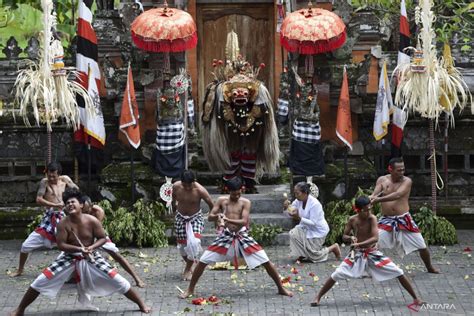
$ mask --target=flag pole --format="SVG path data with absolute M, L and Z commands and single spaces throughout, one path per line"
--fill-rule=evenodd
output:
M 88 133 L 87 138 L 87 150 L 88 170 L 87 191 L 90 196 L 91 194 L 91 167 L 92 163 L 91 158 L 91 143 L 90 136 Z
M 135 148 L 134 150 L 133 146 L 129 146 L 131 147 L 131 157 L 130 155 L 131 163 L 131 194 L 132 206 L 135 202 L 135 184 L 134 165 L 134 154 Z
M 344 194 L 346 199 L 349 199 L 349 193 L 348 174 L 348 147 L 346 146 L 344 146 L 344 165 L 345 183 L 345 194 Z

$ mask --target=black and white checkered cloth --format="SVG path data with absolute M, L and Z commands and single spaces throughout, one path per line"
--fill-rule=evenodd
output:
M 81 254 L 77 254 L 65 253 L 64 255 L 57 258 L 48 267 L 43 270 L 43 274 L 49 279 L 51 279 L 58 273 L 68 268 L 77 261 L 82 260 L 86 260 Z M 93 255 L 95 262 L 88 262 L 93 265 L 103 272 L 109 276 L 113 278 L 116 274 L 116 269 L 111 266 L 100 254 L 98 251 L 94 251 Z
M 45 211 L 43 218 L 40 223 L 35 230 L 35 231 L 43 236 L 49 240 L 56 242 L 55 234 L 56 236 L 56 228 L 60 220 L 66 215 L 62 210 L 60 211 L 53 209 L 55 208 L 51 208 Z
M 234 241 L 242 246 L 243 251 L 247 254 L 251 254 L 264 249 L 248 234 L 247 228 L 243 227 L 240 231 L 236 232 L 232 232 L 226 227 L 223 233 L 219 235 L 207 249 L 209 251 L 215 252 L 226 256 L 228 249 L 233 245 Z
M 193 99 L 189 99 L 187 103 L 187 107 L 188 123 L 189 126 L 193 126 L 194 124 L 194 119 L 195 115 L 194 108 L 194 101 Z
M 186 231 L 186 223 L 190 221 L 195 236 L 200 238 L 200 236 L 204 228 L 204 223 L 202 214 L 201 210 L 192 216 L 186 217 L 177 212 L 175 218 L 175 232 L 176 238 L 179 243 L 185 243 L 187 238 Z
M 175 123 L 167 123 L 158 125 L 157 129 L 156 148 L 163 154 L 167 154 L 175 152 L 179 150 L 184 144 L 184 126 L 182 122 Z
M 296 141 L 307 143 L 314 143 L 312 144 L 318 143 L 321 137 L 321 130 L 319 122 L 313 123 L 315 122 L 309 122 L 303 121 L 296 119 L 293 125 L 292 138 Z
M 284 117 L 288 116 L 289 110 L 289 101 L 284 99 L 279 98 L 278 101 L 278 110 L 277 114 L 280 116 L 284 116 Z

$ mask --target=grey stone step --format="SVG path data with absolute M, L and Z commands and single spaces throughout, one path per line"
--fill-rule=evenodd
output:
M 250 222 L 256 224 L 264 224 L 268 225 L 272 224 L 281 227 L 285 230 L 291 229 L 294 225 L 293 220 L 285 215 L 281 213 L 282 214 L 268 213 L 260 213 L 258 214 L 251 214 L 250 218 Z M 205 232 L 207 233 L 215 231 L 215 223 L 207 221 L 207 218 L 205 218 Z
M 272 245 L 285 246 L 289 246 L 289 234 L 288 232 L 284 232 L 277 235 Z M 216 233 L 203 233 L 201 237 L 201 244 L 204 250 L 213 242 L 216 237 Z
M 259 194 L 243 194 L 242 196 L 250 200 L 252 204 L 251 209 L 251 218 L 254 214 L 265 213 L 282 213 L 283 209 L 283 202 L 284 200 L 283 193 L 287 193 L 289 196 L 290 192 L 289 185 L 285 184 L 286 185 L 272 185 L 258 186 Z M 218 197 L 226 195 L 222 194 L 218 194 L 215 187 L 206 187 L 210 194 L 213 201 L 216 201 Z M 202 201 L 201 205 L 202 211 L 208 212 L 209 209 L 206 203 Z

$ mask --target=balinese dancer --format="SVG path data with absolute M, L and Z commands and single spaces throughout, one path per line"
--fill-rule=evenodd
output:
M 241 197 L 242 181 L 237 177 L 228 181 L 229 196 L 219 197 L 207 220 L 212 221 L 218 220 L 219 214 L 223 214 L 223 218 L 226 226 L 224 232 L 220 234 L 208 248 L 201 257 L 198 264 L 195 269 L 189 287 L 185 292 L 181 294 L 181 298 L 186 298 L 194 294 L 195 287 L 204 270 L 208 264 L 219 262 L 230 261 L 237 267 L 239 257 L 243 257 L 248 267 L 252 269 L 262 264 L 275 283 L 278 289 L 278 294 L 289 296 L 294 294 L 283 287 L 278 273 L 263 249 L 248 233 L 246 225 L 248 226 L 251 203 L 248 199 Z
M 58 224 L 57 240 L 58 248 L 66 253 L 60 256 L 39 275 L 27 290 L 18 307 L 11 315 L 22 315 L 27 307 L 41 294 L 54 298 L 62 287 L 72 276 L 76 276 L 79 298 L 90 298 L 90 296 L 107 296 L 117 292 L 123 294 L 129 299 L 136 303 L 142 312 L 148 313 L 152 310 L 147 307 L 138 295 L 131 287 L 129 282 L 121 276 L 117 272 L 100 254 L 97 250 L 106 242 L 106 236 L 100 221 L 90 215 L 82 213 L 84 205 L 84 198 L 78 190 L 65 192 L 63 199 L 67 216 Z
M 213 207 L 213 202 L 207 190 L 197 182 L 194 173 L 189 170 L 185 170 L 181 176 L 181 181 L 174 182 L 172 190 L 172 205 L 173 209 L 176 213 L 175 222 L 175 230 L 179 252 L 186 264 L 182 276 L 183 280 L 190 280 L 193 272 L 193 263 L 198 259 L 202 252 L 200 239 L 204 226 L 203 216 L 200 207 L 201 200 L 204 200 L 212 211 Z
M 106 243 L 100 248 L 107 252 L 115 261 L 119 263 L 122 268 L 130 274 L 134 280 L 136 284 L 136 286 L 141 288 L 145 287 L 145 284 L 134 270 L 126 258 L 121 255 L 118 248 L 111 240 L 107 235 L 106 237 Z M 103 209 L 99 205 L 93 204 L 89 196 L 84 196 L 84 204 L 83 213 L 91 215 L 98 219 L 102 223 L 105 218 L 105 213 Z
M 380 202 L 382 207 L 382 217 L 379 221 L 379 248 L 393 248 L 402 249 L 406 255 L 417 249 L 429 273 L 439 273 L 440 271 L 434 268 L 431 262 L 430 254 L 418 227 L 413 220 L 409 212 L 409 200 L 412 184 L 412 180 L 408 177 L 404 176 L 405 168 L 403 158 L 392 158 L 389 162 L 388 170 L 389 174 L 378 178 L 373 194 L 370 197 L 372 203 Z
M 395 265 L 391 260 L 378 250 L 376 246 L 378 238 L 377 217 L 370 213 L 371 206 L 368 196 L 362 196 L 356 199 L 354 208 L 357 214 L 350 217 L 348 222 L 344 230 L 343 240 L 351 245 L 351 252 L 333 273 L 320 290 L 311 306 L 319 306 L 321 298 L 332 288 L 337 281 L 353 278 L 362 278 L 365 272 L 374 279 L 379 282 L 397 278 L 402 286 L 403 286 L 414 300 L 414 304 L 421 305 L 422 301 L 417 297 L 409 280 L 404 274 L 402 270 Z M 351 236 L 351 231 L 355 234 Z
M 60 164 L 56 162 L 52 162 L 47 165 L 46 172 L 47 177 L 41 180 L 37 194 L 36 201 L 39 205 L 44 206 L 46 210 L 40 224 L 27 238 L 23 243 L 21 247 L 18 270 L 11 275 L 15 277 L 22 274 L 30 252 L 43 247 L 51 249 L 56 245 L 56 227 L 64 215 L 63 209 L 64 205 L 62 199 L 62 195 L 66 188 L 78 188 L 69 177 L 61 174 L 62 169 Z
M 261 81 L 257 80 L 258 72 L 264 67 L 264 63 L 256 70 L 239 55 L 237 35 L 233 32 L 229 32 L 226 48 L 226 62 L 214 60 L 215 69 L 214 73 L 215 79 L 207 88 L 201 117 L 203 148 L 204 154 L 212 171 L 219 171 L 224 173 L 224 182 L 239 177 L 244 179 L 246 193 L 256 193 L 256 180 L 263 175 L 264 171 L 269 173 L 276 172 L 278 164 L 279 154 L 278 134 L 275 122 L 272 99 L 267 89 Z

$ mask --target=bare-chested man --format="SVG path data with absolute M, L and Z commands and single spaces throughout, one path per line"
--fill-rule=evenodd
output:
M 67 187 L 78 189 L 69 177 L 61 174 L 61 165 L 56 162 L 52 162 L 47 165 L 47 177 L 41 180 L 38 191 L 36 201 L 39 205 L 44 206 L 46 210 L 40 224 L 28 237 L 23 243 L 21 249 L 18 270 L 11 275 L 14 277 L 22 275 L 29 253 L 42 247 L 45 247 L 50 249 L 54 247 L 56 243 L 55 231 L 58 223 L 64 215 L 63 210 L 64 205 L 62 199 L 62 195 Z
M 344 241 L 351 244 L 351 253 L 344 260 L 331 276 L 325 283 L 310 306 L 319 306 L 321 298 L 332 288 L 337 281 L 353 278 L 362 278 L 364 273 L 368 273 L 372 278 L 379 282 L 397 278 L 403 287 L 407 290 L 414 300 L 414 304 L 421 305 L 422 301 L 417 297 L 410 282 L 401 269 L 396 266 L 391 260 L 378 250 L 376 245 L 378 238 L 377 218 L 369 211 L 372 207 L 368 196 L 362 196 L 356 199 L 354 208 L 357 214 L 351 217 L 345 227 L 343 238 Z
M 275 283 L 278 289 L 278 294 L 292 297 L 293 293 L 285 289 L 282 285 L 279 275 L 274 266 L 269 260 L 264 250 L 253 238 L 248 235 L 246 224 L 248 226 L 251 203 L 248 199 L 241 197 L 242 181 L 237 177 L 227 182 L 227 186 L 230 192 L 228 197 L 219 197 L 208 217 L 208 221 L 216 221 L 221 213 L 226 227 L 224 232 L 220 234 L 204 253 L 201 257 L 198 264 L 195 269 L 189 287 L 185 292 L 181 294 L 181 298 L 186 298 L 194 294 L 195 286 L 207 265 L 213 263 L 226 261 L 230 261 L 237 265 L 238 257 L 243 257 L 250 269 L 263 265 L 269 275 Z
M 150 313 L 151 309 L 147 307 L 138 295 L 131 287 L 129 282 L 121 276 L 117 272 L 100 254 L 97 250 L 106 242 L 106 236 L 100 221 L 90 215 L 82 213 L 84 198 L 78 190 L 68 190 L 64 195 L 64 202 L 67 215 L 58 225 L 57 234 L 58 248 L 66 253 L 60 256 L 39 275 L 27 290 L 18 307 L 11 315 L 22 315 L 27 307 L 41 294 L 54 298 L 65 282 L 73 276 L 79 277 L 77 285 L 79 297 L 102 296 L 107 296 L 117 292 L 123 294 L 138 305 L 141 312 Z
M 191 280 L 193 263 L 197 259 L 202 252 L 200 241 L 201 235 L 204 228 L 204 223 L 200 204 L 203 199 L 208 205 L 211 211 L 213 207 L 213 202 L 207 190 L 197 182 L 194 173 L 189 170 L 185 170 L 181 176 L 181 181 L 174 182 L 172 192 L 172 205 L 173 209 L 176 213 L 175 220 L 175 230 L 179 252 L 186 264 L 182 276 L 184 280 Z
M 145 287 L 145 283 L 141 279 L 134 270 L 128 261 L 119 252 L 119 250 L 107 235 L 106 239 L 106 243 L 100 248 L 107 252 L 111 257 L 121 265 L 123 269 L 129 273 L 133 278 L 137 286 L 141 288 Z M 90 197 L 86 196 L 84 198 L 84 204 L 83 213 L 91 215 L 98 219 L 102 223 L 105 217 L 105 213 L 103 209 L 98 205 L 92 203 Z
M 429 273 L 439 273 L 439 270 L 432 266 L 430 255 L 424 240 L 419 229 L 410 214 L 409 200 L 412 184 L 412 180 L 404 175 L 405 167 L 402 158 L 391 158 L 388 169 L 389 174 L 378 178 L 373 194 L 370 197 L 372 203 L 380 202 L 382 207 L 382 216 L 379 221 L 378 225 L 379 231 L 379 248 L 402 248 L 406 255 L 417 249 Z

